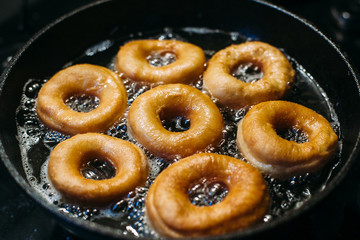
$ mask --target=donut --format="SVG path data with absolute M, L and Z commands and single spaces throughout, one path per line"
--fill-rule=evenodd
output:
M 261 173 L 257 169 L 242 161 L 228 156 L 211 153 L 201 153 L 190 156 L 170 165 L 168 168 L 161 172 L 150 187 L 146 200 L 146 212 L 149 223 L 160 235 L 177 238 L 182 237 L 194 237 L 221 234 L 244 229 L 249 227 L 261 221 L 268 210 L 269 204 L 269 197 L 266 185 Z M 198 206 L 191 203 L 189 199 L 189 187 L 204 178 L 209 179 L 215 179 L 225 184 L 228 189 L 228 193 L 222 201 L 213 205 L 207 206 Z
M 66 198 L 75 202 L 90 204 L 106 204 L 123 196 L 138 186 L 144 185 L 148 175 L 148 165 L 146 156 L 140 148 L 129 142 L 103 134 L 97 133 L 87 133 L 76 135 L 58 144 L 50 154 L 48 168 L 48 176 L 55 188 Z M 82 166 L 88 162 L 97 158 L 103 160 L 110 164 L 115 168 L 116 172 L 114 177 L 107 179 L 97 180 L 85 178 L 81 173 Z
M 236 109 L 248 107 L 264 101 L 281 99 L 287 93 L 290 88 L 294 78 L 294 71 L 290 63 L 280 50 L 266 43 L 254 41 L 230 46 L 216 53 L 209 61 L 207 68 L 204 73 L 203 79 L 204 83 L 204 87 L 221 105 Z M 259 80 L 247 83 L 236 78 L 231 73 L 242 64 L 250 64 L 261 69 L 262 76 Z
M 63 133 L 73 135 L 80 133 L 93 132 L 103 132 L 117 121 L 123 114 L 127 106 L 127 95 L 126 90 L 119 76 L 109 69 L 99 66 L 87 64 L 79 64 L 67 68 L 58 72 L 48 81 L 43 85 L 38 94 L 36 107 L 37 113 L 41 121 L 48 127 Z M 96 108 L 89 112 L 76 112 L 66 105 L 65 101 L 72 96 L 80 95 L 82 94 L 89 96 L 95 96 L 100 99 L 100 103 Z
M 211 146 L 216 146 L 222 137 L 222 132 L 224 125 L 222 115 L 217 107 L 208 96 L 195 88 L 184 84 L 168 84 L 166 85 L 158 86 L 144 93 L 137 97 L 130 107 L 127 118 L 128 130 L 133 137 L 148 150 L 157 156 L 169 160 L 179 159 L 204 150 Z M 162 124 L 162 121 L 170 118 L 180 116 L 190 120 L 190 129 L 180 132 L 173 132 L 166 129 Z
M 336 152 L 338 145 L 338 137 L 327 120 L 316 112 L 304 106 L 290 102 L 278 100 L 260 103 L 252 107 L 242 120 L 238 123 L 237 140 L 237 144 L 238 148 L 246 160 L 262 172 L 276 178 L 287 178 L 298 175 L 315 172 L 323 167 Z M 290 141 L 283 138 L 277 133 L 280 131 L 293 128 L 299 130 L 306 135 L 307 141 L 302 142 Z
M 134 81 L 152 85 L 158 85 L 174 83 L 189 83 L 199 78 L 199 76 L 204 72 L 206 59 L 203 50 L 198 46 L 178 40 L 138 40 L 129 42 L 122 46 L 118 52 L 116 62 L 116 69 L 126 77 Z M 174 55 L 175 61 L 163 66 L 157 66 L 149 64 L 149 58 L 156 56 L 160 57 L 166 54 Z

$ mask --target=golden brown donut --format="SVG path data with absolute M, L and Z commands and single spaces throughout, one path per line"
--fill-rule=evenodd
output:
M 144 184 L 148 175 L 148 165 L 146 156 L 140 148 L 129 142 L 113 137 L 98 133 L 85 133 L 76 135 L 58 144 L 53 150 L 50 155 L 48 169 L 48 175 L 55 188 L 66 197 L 75 202 L 95 204 L 103 204 L 118 199 L 137 187 Z M 109 179 L 99 180 L 87 179 L 82 175 L 80 170 L 83 165 L 96 158 L 101 159 L 111 163 L 116 170 L 115 176 Z
M 208 96 L 195 88 L 184 84 L 168 84 L 153 88 L 137 97 L 130 107 L 127 120 L 129 132 L 133 137 L 147 149 L 154 154 L 160 157 L 171 160 L 182 158 L 198 152 L 204 151 L 207 147 L 216 145 L 222 137 L 223 123 L 222 115 L 217 107 Z M 171 118 L 177 116 L 185 117 L 190 120 L 190 128 L 182 132 L 173 132 L 169 131 L 163 127 L 161 120 Z
M 163 236 L 176 237 L 193 237 L 220 234 L 243 229 L 248 227 L 262 220 L 269 207 L 269 197 L 266 185 L 260 172 L 250 165 L 240 160 L 228 156 L 211 153 L 199 153 L 183 159 L 173 164 L 158 175 L 148 192 L 146 203 L 147 216 L 153 228 Z M 196 183 L 203 178 L 210 179 L 215 178 L 225 184 L 228 189 L 228 195 L 220 202 L 210 206 L 197 206 L 191 203 L 189 199 L 189 190 L 192 184 Z
M 296 175 L 301 175 L 310 172 L 316 171 L 323 167 L 335 153 L 338 145 L 338 138 L 328 121 L 323 117 L 312 110 L 301 105 L 295 103 L 284 101 L 269 101 L 254 105 L 240 122 L 238 126 L 237 137 L 237 144 L 244 157 L 254 166 L 264 173 L 279 178 L 287 178 Z M 298 129 L 307 135 L 308 142 L 301 143 L 286 140 L 278 135 L 277 131 L 292 128 Z
M 208 90 L 212 96 L 216 98 L 222 105 L 238 109 L 245 107 L 249 107 L 260 102 L 279 99 L 283 97 L 290 88 L 294 78 L 294 70 L 285 56 L 276 48 L 266 43 L 254 41 L 230 46 L 216 53 L 210 60 L 204 74 L 204 88 Z M 240 65 L 246 63 L 252 63 L 259 67 L 263 73 L 263 77 L 255 82 L 247 83 L 237 79 L 231 75 L 231 72 Z
M 199 78 L 205 69 L 204 65 L 206 61 L 205 55 L 202 49 L 195 45 L 177 40 L 135 40 L 128 43 L 121 47 L 117 55 L 116 64 L 116 69 L 132 80 L 144 83 L 157 85 L 173 83 L 189 83 Z M 147 58 L 155 54 L 164 54 L 167 53 L 175 54 L 176 60 L 168 65 L 157 67 L 158 66 L 153 66 L 148 62 Z
M 39 117 L 45 125 L 52 129 L 59 131 L 63 133 L 72 135 L 80 133 L 93 132 L 103 132 L 117 121 L 123 114 L 127 106 L 127 95 L 126 90 L 119 76 L 109 69 L 99 66 L 87 64 L 79 64 L 67 68 L 56 73 L 40 90 L 38 95 L 36 109 Z M 84 94 L 97 97 L 101 100 L 99 106 L 90 112 L 76 112 L 69 108 L 65 103 L 66 99 L 78 94 Z

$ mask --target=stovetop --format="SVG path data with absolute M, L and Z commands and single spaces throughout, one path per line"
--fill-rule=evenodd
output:
M 352 170 L 341 186 L 322 203 L 309 213 L 302 216 L 293 224 L 284 229 L 284 236 L 292 235 L 292 239 L 360 239 L 360 167 L 358 163 Z M 17 186 L 3 165 L 0 160 L 0 240 L 16 240 L 20 239 L 33 240 L 75 240 L 79 238 L 70 233 L 59 225 Z M 78 7 L 91 2 L 90 0 L 55 0 L 51 1 L 39 0 L 14 0 L 12 1 L 0 1 L 0 71 L 2 72 L 11 58 L 21 46 L 36 32 L 46 25 L 62 15 Z M 360 0 L 273 0 L 272 2 L 308 20 L 316 26 L 326 35 L 339 45 L 342 50 L 348 55 L 356 68 L 360 70 Z

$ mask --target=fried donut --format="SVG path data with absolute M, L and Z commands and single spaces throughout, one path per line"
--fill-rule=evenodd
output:
M 203 50 L 199 47 L 195 45 L 177 40 L 138 40 L 129 42 L 121 47 L 117 55 L 116 64 L 116 68 L 119 72 L 124 74 L 126 77 L 138 82 L 157 85 L 175 83 L 189 83 L 198 78 L 204 72 L 206 59 Z M 175 55 L 176 60 L 167 65 L 161 66 L 153 66 L 148 62 L 148 58 L 154 55 L 162 56 L 168 53 Z
M 156 87 L 144 93 L 135 99 L 129 110 L 127 119 L 129 132 L 135 139 L 151 152 L 157 156 L 172 160 L 182 158 L 198 152 L 204 151 L 207 147 L 216 145 L 222 137 L 223 123 L 222 115 L 217 107 L 208 96 L 195 88 L 184 84 L 169 84 Z M 182 132 L 171 132 L 164 128 L 161 121 L 178 116 L 184 117 L 190 120 L 190 128 Z
M 76 202 L 95 204 L 104 204 L 117 199 L 121 197 L 137 187 L 144 184 L 148 175 L 148 165 L 146 156 L 140 148 L 129 142 L 110 136 L 98 133 L 85 133 L 76 135 L 58 144 L 53 150 L 50 155 L 48 169 L 48 175 L 55 188 L 66 197 Z M 115 176 L 108 179 L 99 180 L 87 179 L 81 173 L 81 167 L 88 162 L 96 158 L 104 160 L 112 165 L 116 170 Z
M 254 41 L 230 46 L 216 53 L 210 60 L 204 74 L 204 88 L 223 105 L 233 108 L 238 109 L 251 106 L 264 101 L 281 99 L 290 88 L 294 78 L 294 71 L 291 65 L 285 56 L 276 48 L 266 43 Z M 263 74 L 262 78 L 256 81 L 248 83 L 242 81 L 232 76 L 232 73 L 239 65 L 250 63 L 260 68 Z
M 173 164 L 158 175 L 149 190 L 146 201 L 146 207 L 148 219 L 154 229 L 162 235 L 172 237 L 194 237 L 226 233 L 232 231 L 244 229 L 262 220 L 269 207 L 269 197 L 266 185 L 261 174 L 257 169 L 242 161 L 228 156 L 211 153 L 199 153 L 183 159 Z M 228 189 L 228 195 L 220 202 L 210 206 L 197 206 L 191 203 L 189 199 L 189 190 L 192 184 L 196 183 L 203 178 L 210 179 L 215 178 L 225 184 Z
M 66 134 L 74 135 L 79 133 L 94 132 L 103 132 L 117 121 L 123 114 L 127 106 L 127 95 L 126 90 L 119 76 L 112 71 L 104 67 L 87 64 L 79 64 L 67 68 L 58 72 L 40 89 L 37 100 L 36 109 L 39 117 L 45 125 L 52 129 L 59 131 Z M 80 95 L 85 94 L 89 96 L 95 96 L 100 99 L 100 103 L 96 108 L 89 112 L 78 112 L 71 109 L 66 105 L 65 101 L 72 96 Z
M 263 172 L 277 178 L 286 178 L 297 175 L 301 175 L 310 172 L 314 172 L 323 167 L 336 152 L 338 144 L 338 138 L 328 121 L 322 116 L 310 109 L 295 103 L 284 101 L 269 101 L 254 105 L 240 122 L 238 126 L 237 137 L 237 146 L 245 158 L 254 166 Z M 279 131 L 292 128 L 297 129 L 306 135 L 308 141 L 301 143 L 287 140 L 278 135 Z

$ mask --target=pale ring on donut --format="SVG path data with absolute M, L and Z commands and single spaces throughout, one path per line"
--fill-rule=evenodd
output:
M 112 71 L 104 67 L 87 64 L 79 64 L 67 68 L 58 72 L 48 81 L 44 85 L 39 92 L 37 100 L 36 109 L 39 117 L 45 125 L 52 129 L 59 131 L 63 133 L 72 135 L 80 133 L 93 132 L 103 132 L 117 121 L 123 114 L 127 106 L 127 95 L 126 90 L 119 76 Z M 84 94 L 90 96 L 95 96 L 100 99 L 100 103 L 96 108 L 89 112 L 78 112 L 71 109 L 67 106 L 65 102 L 70 96 Z
M 337 136 L 328 121 L 319 114 L 308 108 L 298 104 L 285 101 L 269 101 L 254 105 L 240 122 L 238 126 L 237 139 L 237 144 L 245 159 L 262 172 L 277 178 L 286 178 L 307 173 L 315 172 L 323 167 L 333 156 L 337 150 L 338 142 Z M 277 134 L 282 130 L 290 129 L 292 128 L 299 130 L 307 136 L 307 141 L 300 143 L 294 141 L 286 140 Z
M 149 189 L 146 201 L 147 216 L 151 224 L 157 232 L 164 236 L 177 237 L 193 237 L 220 234 L 226 233 L 247 228 L 262 220 L 268 209 L 269 205 L 269 196 L 265 182 L 261 174 L 257 169 L 242 161 L 228 156 L 209 153 L 201 153 L 187 157 L 173 164 L 159 174 Z M 203 178 L 210 179 L 214 179 L 225 184 L 228 189 L 228 193 L 222 201 L 210 206 L 198 206 L 191 203 L 189 199 L 189 188 Z
M 216 146 L 222 137 L 223 123 L 222 115 L 217 107 L 208 96 L 195 88 L 184 84 L 168 84 L 153 88 L 137 97 L 130 107 L 127 120 L 130 134 L 148 150 L 157 156 L 172 160 L 181 158 L 199 152 L 204 151 L 207 147 Z M 164 128 L 161 121 L 178 116 L 186 118 L 190 120 L 190 128 L 182 132 L 171 132 Z
M 116 69 L 127 77 L 134 81 L 150 84 L 159 85 L 173 83 L 189 83 L 199 78 L 205 69 L 204 65 L 206 61 L 205 54 L 201 48 L 193 44 L 177 40 L 135 40 L 127 43 L 121 47 L 117 55 L 116 64 Z M 147 58 L 157 54 L 158 56 L 168 53 L 175 55 L 175 61 L 163 66 L 154 66 L 149 63 Z
M 140 148 L 129 142 L 113 137 L 98 133 L 85 133 L 76 135 L 58 144 L 53 150 L 50 155 L 48 169 L 48 174 L 51 181 L 57 190 L 70 200 L 77 202 L 96 204 L 105 204 L 122 197 L 138 186 L 144 185 L 148 175 L 148 165 L 146 156 Z M 111 164 L 115 168 L 116 172 L 114 177 L 107 179 L 97 180 L 85 178 L 81 173 L 81 166 L 96 158 L 103 160 Z
M 294 78 L 294 71 L 290 63 L 280 50 L 266 43 L 254 41 L 230 46 L 216 53 L 209 61 L 207 68 L 204 73 L 204 88 L 208 90 L 213 97 L 217 99 L 220 104 L 237 109 L 245 107 L 249 107 L 260 102 L 279 99 L 283 97 L 290 88 Z M 236 78 L 232 75 L 232 71 L 242 64 L 246 64 L 250 63 L 260 68 L 263 74 L 262 78 L 256 81 L 248 83 L 242 81 Z

